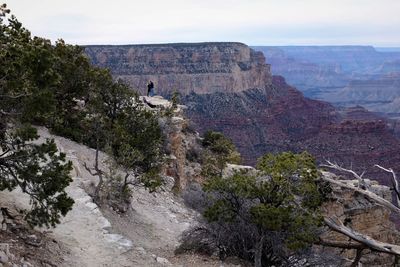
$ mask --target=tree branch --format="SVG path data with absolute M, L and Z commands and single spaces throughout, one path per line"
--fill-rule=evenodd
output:
M 26 94 L 10 95 L 0 95 L 0 98 L 5 98 L 16 99 L 28 96 L 29 96 L 33 95 L 29 93 L 30 94 Z
M 7 112 L 1 109 L 0 112 L 1 115 L 12 116 L 20 115 L 23 113 L 19 112 Z
M 347 188 L 348 189 L 353 190 L 361 194 L 362 194 L 372 200 L 373 200 L 380 205 L 385 207 L 396 213 L 400 214 L 400 209 L 394 205 L 390 202 L 383 198 L 368 190 L 367 190 L 357 187 L 345 183 L 328 177 L 330 173 L 324 172 L 323 172 L 322 179 L 331 183 L 339 186 L 343 188 Z
M 348 241 L 348 242 L 335 241 L 331 240 L 325 240 L 321 238 L 319 238 L 319 240 L 314 244 L 318 245 L 330 247 L 346 249 L 358 249 L 367 248 L 367 246 L 361 243 L 357 242 Z
M 332 218 L 324 218 L 324 222 L 333 230 L 340 233 L 345 235 L 352 239 L 361 243 L 374 250 L 394 255 L 400 255 L 400 246 L 395 245 L 378 241 L 370 237 L 345 226 L 338 218 L 334 217 Z
M 361 248 L 359 249 L 357 249 L 357 251 L 356 256 L 354 260 L 350 266 L 351 267 L 355 267 L 359 266 L 359 262 L 362 256 L 363 249 Z
M 392 182 L 396 195 L 396 199 L 399 206 L 400 204 L 400 186 L 398 182 L 396 174 L 393 170 L 392 168 L 387 169 L 381 166 L 376 164 L 374 166 L 379 168 L 384 171 L 388 172 L 392 174 Z
M 83 165 L 86 170 L 93 176 L 97 176 L 99 174 L 97 172 L 93 172 L 93 170 L 87 166 L 86 162 L 83 162 Z
M 359 175 L 351 169 L 347 169 L 342 167 L 336 163 L 333 163 L 328 160 L 325 161 L 329 164 L 321 164 L 320 166 L 338 170 L 339 171 L 350 173 L 352 175 L 359 181 L 359 187 L 363 187 L 366 189 L 368 189 L 368 185 L 366 184 L 364 179 L 362 178 L 365 173 L 364 171 L 361 175 Z

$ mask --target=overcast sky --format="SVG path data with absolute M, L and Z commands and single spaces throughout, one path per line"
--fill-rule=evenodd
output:
M 322 45 L 353 44 L 383 46 L 400 46 L 400 0 L 143 0 L 108 0 L 3 0 L 17 17 L 33 34 L 54 40 L 62 38 L 69 43 L 78 44 L 125 44 L 214 41 L 237 41 L 252 45 Z

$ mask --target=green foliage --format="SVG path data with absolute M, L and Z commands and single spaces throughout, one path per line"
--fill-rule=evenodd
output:
M 270 186 L 274 188 L 285 188 L 286 192 L 273 191 L 270 197 L 283 200 L 290 198 L 293 196 L 301 197 L 302 203 L 307 209 L 315 209 L 319 207 L 324 200 L 326 193 L 329 193 L 329 189 L 318 179 L 319 173 L 317 169 L 315 160 L 309 153 L 305 152 L 298 154 L 294 154 L 289 152 L 285 152 L 277 155 L 268 154 L 259 159 L 257 166 L 258 169 L 270 177 Z
M 52 47 L 50 41 L 40 38 L 31 38 L 30 32 L 26 29 L 12 16 L 5 22 L 3 17 L 7 12 L 2 12 L 6 5 L 2 5 L 0 13 L 0 113 L 0 190 L 12 190 L 17 187 L 30 196 L 31 209 L 23 212 L 26 220 L 32 226 L 54 226 L 60 222 L 60 217 L 65 215 L 72 208 L 73 200 L 67 196 L 65 189 L 71 181 L 70 172 L 72 168 L 71 162 L 67 162 L 64 154 L 58 152 L 57 147 L 53 140 L 47 140 L 43 143 L 38 142 L 37 130 L 31 126 L 30 122 L 43 122 L 51 117 L 51 112 L 55 110 L 55 103 L 52 90 L 57 86 L 59 79 L 59 74 L 52 69 L 57 58 L 52 52 Z
M 37 134 L 36 129 L 28 125 L 24 125 L 9 131 L 0 142 L 3 153 L 0 159 L 0 191 L 7 189 L 11 191 L 19 186 L 22 191 L 31 197 L 31 211 L 25 211 L 25 218 L 31 226 L 55 226 L 59 221 L 61 215 L 65 216 L 68 211 L 72 208 L 73 200 L 67 196 L 65 189 L 72 180 L 69 173 L 72 169 L 72 162 L 66 162 L 65 154 L 58 152 L 56 145 L 53 140 L 48 140 L 44 143 L 40 144 L 35 144 L 30 142 L 37 139 Z
M 55 133 L 96 148 L 96 151 L 109 149 L 111 158 L 129 174 L 152 190 L 160 183 L 158 172 L 162 154 L 161 148 L 162 136 L 157 121 L 157 115 L 145 110 L 135 93 L 122 82 L 115 82 L 109 72 L 92 66 L 80 47 L 66 44 L 60 39 L 53 46 L 49 40 L 32 36 L 14 16 L 5 19 L 6 7 L 2 6 L 0 12 L 0 149 L 0 190 L 12 189 L 18 186 L 31 196 L 33 210 L 25 217 L 32 225 L 55 225 L 59 219 L 59 214 L 64 215 L 71 208 L 73 201 L 66 195 L 64 190 L 71 180 L 69 173 L 72 164 L 66 161 L 64 155 L 58 153 L 55 144 L 50 141 L 44 144 L 36 144 L 37 134 L 30 124 L 46 126 Z M 130 193 L 126 185 L 133 184 L 130 180 L 121 179 L 120 189 L 125 193 Z
M 268 154 L 261 158 L 257 166 L 258 173 L 255 177 L 243 172 L 238 172 L 229 177 L 215 176 L 205 182 L 204 189 L 210 198 L 211 203 L 203 214 L 209 223 L 225 226 L 244 223 L 255 228 L 253 245 L 265 238 L 268 241 L 263 241 L 263 250 L 274 250 L 273 256 L 282 256 L 282 251 L 294 251 L 306 248 L 316 240 L 318 229 L 322 224 L 322 217 L 319 209 L 324 199 L 323 192 L 320 188 L 319 174 L 313 158 L 306 152 L 301 154 L 283 153 L 276 155 Z M 278 241 L 271 242 L 267 239 L 273 237 L 284 245 L 278 253 L 279 248 L 270 246 Z
M 237 151 L 232 141 L 225 137 L 222 133 L 218 132 L 211 131 L 207 131 L 204 136 L 202 143 L 203 147 L 206 148 L 203 158 L 203 165 L 202 174 L 206 177 L 221 176 L 223 170 L 226 166 L 227 163 L 239 164 L 241 160 L 240 155 Z
M 179 92 L 175 91 L 174 91 L 171 98 L 172 105 L 171 106 L 164 109 L 161 115 L 167 117 L 167 118 L 171 118 L 174 114 L 174 113 L 177 109 L 178 105 L 180 102 L 179 96 Z

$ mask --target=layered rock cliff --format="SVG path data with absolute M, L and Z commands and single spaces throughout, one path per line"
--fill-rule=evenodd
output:
M 134 88 L 144 93 L 146 89 L 146 84 L 150 79 L 156 83 L 156 91 L 160 94 L 166 95 L 176 90 L 183 94 L 196 93 L 201 94 L 219 92 L 238 92 L 253 88 L 262 88 L 271 81 L 270 67 L 265 62 L 265 58 L 261 52 L 256 52 L 245 45 L 240 43 L 209 43 L 183 44 L 130 45 L 122 46 L 89 46 L 84 49 L 94 64 L 111 69 L 115 77 L 121 78 L 127 82 Z
M 200 133 L 210 129 L 221 131 L 233 140 L 244 157 L 244 162 L 254 164 L 257 158 L 268 152 L 308 150 L 320 160 L 330 159 L 348 167 L 352 166 L 358 171 L 368 170 L 372 175 L 377 174 L 372 164 L 381 164 L 395 168 L 400 160 L 400 143 L 388 129 L 385 122 L 368 115 L 362 116 L 354 122 L 354 111 L 340 112 L 328 103 L 305 98 L 299 91 L 288 85 L 282 77 L 271 77 L 269 66 L 264 61 L 262 54 L 255 52 L 245 45 L 237 43 L 202 43 L 192 44 L 139 45 L 127 46 L 87 46 L 86 51 L 94 63 L 111 68 L 112 73 L 117 77 L 123 78 L 135 88 L 140 88 L 143 93 L 147 79 L 155 80 L 157 93 L 168 96 L 175 90 L 179 90 L 183 103 L 188 106 L 187 115 L 195 124 Z
M 362 109 L 349 109 L 341 111 L 326 103 L 304 98 L 300 92 L 286 84 L 281 77 L 274 77 L 273 82 L 267 89 L 249 90 L 239 93 L 219 93 L 211 95 L 190 95 L 185 98 L 188 116 L 197 124 L 200 131 L 211 129 L 223 132 L 235 142 L 246 163 L 254 164 L 257 158 L 268 152 L 293 151 L 299 152 L 305 150 L 313 154 L 320 162 L 329 159 L 361 172 L 365 171 L 376 179 L 386 184 L 390 180 L 386 180 L 387 176 L 374 167 L 374 164 L 382 164 L 398 169 L 400 143 L 388 128 L 384 120 Z
M 387 113 L 398 113 L 398 108 L 392 100 L 400 94 L 399 78 L 400 68 L 400 54 L 397 50 L 376 49 L 370 46 L 302 46 L 274 47 L 262 46 L 253 48 L 262 51 L 271 65 L 273 74 L 284 76 L 288 82 L 303 92 L 306 96 L 317 99 L 322 99 L 338 105 L 351 106 L 357 104 L 361 105 L 372 111 Z

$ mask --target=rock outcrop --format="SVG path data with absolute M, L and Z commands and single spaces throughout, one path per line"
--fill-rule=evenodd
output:
M 331 217 L 337 217 L 340 221 L 344 222 L 346 226 L 360 233 L 371 237 L 379 241 L 393 244 L 397 244 L 400 240 L 400 234 L 396 229 L 394 224 L 390 219 L 391 211 L 371 201 L 363 196 L 349 189 L 345 189 L 333 186 L 333 192 L 330 198 L 323 206 L 324 216 Z M 394 256 L 383 253 L 379 253 L 364 249 L 362 253 L 361 262 L 363 266 L 374 267 L 383 266 L 393 266 L 394 260 Z M 370 186 L 371 191 L 389 201 L 392 200 L 390 187 L 380 185 L 376 182 L 368 180 L 366 181 Z M 349 244 L 349 238 L 342 234 L 332 231 L 327 231 L 320 237 L 326 241 L 341 242 L 345 244 Z M 343 263 L 343 266 L 350 266 L 350 264 L 356 256 L 356 249 L 346 250 L 336 248 L 327 250 L 340 256 L 349 259 L 348 264 Z M 347 180 L 342 182 L 348 183 L 354 186 L 358 186 L 358 180 Z M 318 249 L 321 252 L 326 251 L 327 247 Z M 324 175 L 333 176 L 329 172 Z
M 201 169 L 198 158 L 200 156 L 201 146 L 200 138 L 198 133 L 192 129 L 188 120 L 183 114 L 183 110 L 187 107 L 183 105 L 179 105 L 175 108 L 172 107 L 172 103 L 165 99 L 159 96 L 153 97 L 141 97 L 141 99 L 149 109 L 153 110 L 161 114 L 170 113 L 159 118 L 159 123 L 163 132 L 165 139 L 164 147 L 167 154 L 167 158 L 162 172 L 166 178 L 170 177 L 171 182 L 168 186 L 170 191 L 172 189 L 178 192 L 185 188 L 190 181 L 200 181 L 201 179 L 200 175 Z
M 200 94 L 220 92 L 238 92 L 253 88 L 262 88 L 269 83 L 271 78 L 269 66 L 265 62 L 265 58 L 261 52 L 256 52 L 245 45 L 240 43 L 209 43 L 183 44 L 132 45 L 118 46 L 87 46 L 85 50 L 93 63 L 99 66 L 110 68 L 115 77 L 123 79 L 140 92 L 145 93 L 146 84 L 150 79 L 156 83 L 156 92 L 165 96 L 176 90 L 183 94 L 195 93 Z

